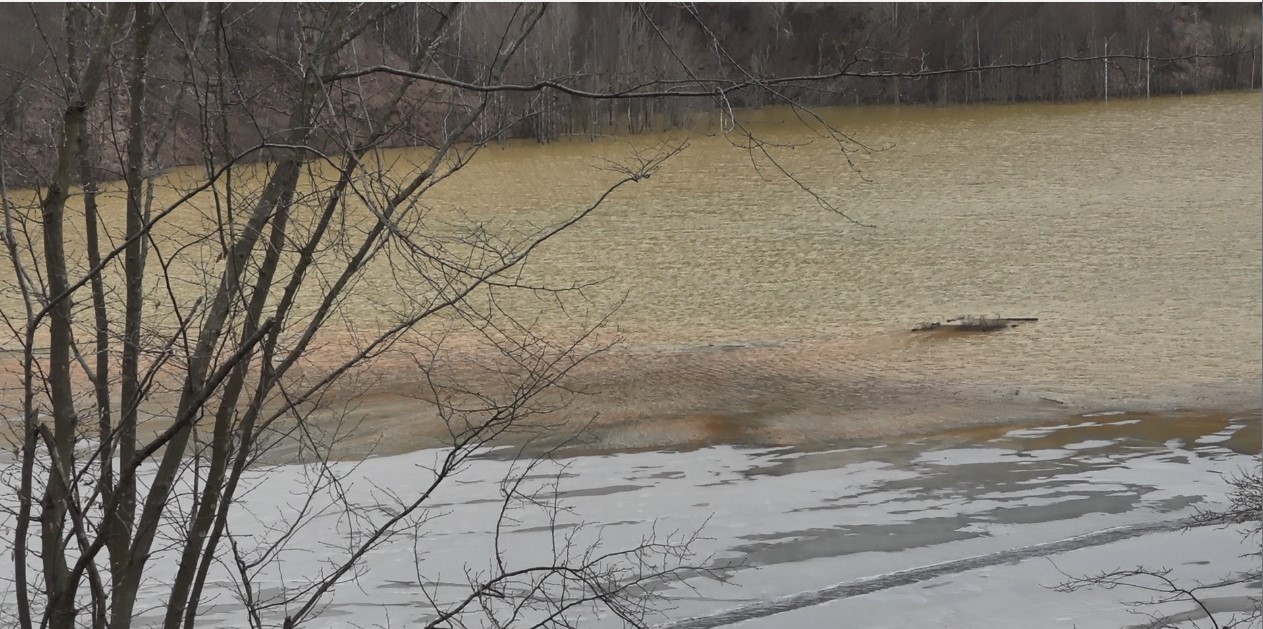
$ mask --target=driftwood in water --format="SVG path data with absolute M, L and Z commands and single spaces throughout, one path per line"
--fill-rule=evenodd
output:
M 988 332 L 1011 328 L 1023 323 L 1039 321 L 1037 317 L 1003 317 L 981 316 L 961 316 L 942 322 L 930 322 L 922 323 L 913 328 L 912 332 L 919 332 L 943 329 L 970 332 Z

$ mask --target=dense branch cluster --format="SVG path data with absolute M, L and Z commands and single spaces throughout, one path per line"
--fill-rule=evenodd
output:
M 443 72 L 443 48 L 465 11 L 457 6 L 296 5 L 275 38 L 242 48 L 233 34 L 252 19 L 251 11 L 207 4 L 194 11 L 150 4 L 69 5 L 56 22 L 36 13 L 36 25 L 61 83 L 39 82 L 57 105 L 40 158 L 0 161 L 7 268 L 1 291 L 6 357 L 2 414 L 12 419 L 15 460 L 5 468 L 4 525 L 11 530 L 4 618 L 20 627 L 129 627 L 147 608 L 140 592 L 162 583 L 162 626 L 193 627 L 208 591 L 230 581 L 244 621 L 256 626 L 299 626 L 322 611 L 333 588 L 369 569 L 365 559 L 384 543 L 424 524 L 435 492 L 488 447 L 510 435 L 529 442 L 566 403 L 565 375 L 611 342 L 600 333 L 607 314 L 586 309 L 581 287 L 538 285 L 522 272 L 535 249 L 585 218 L 621 188 L 649 177 L 683 146 L 667 144 L 615 167 L 587 205 L 561 210 L 550 224 L 507 227 L 432 210 L 425 201 L 507 126 L 490 95 L 405 77 L 383 81 L 330 79 L 360 66 L 357 51 L 367 33 L 404 14 L 412 20 L 415 47 L 393 59 L 412 72 Z M 520 554 L 497 548 L 494 568 L 476 573 L 464 594 L 434 590 L 419 565 L 417 587 L 428 593 L 434 626 L 499 623 L 565 627 L 581 610 L 643 625 L 660 584 L 688 564 L 690 538 L 656 534 L 629 548 L 597 552 L 599 545 L 558 538 L 553 555 L 523 566 Z M 348 409 L 376 361 L 386 355 L 411 357 L 420 413 L 443 428 L 435 443 L 444 447 L 414 494 L 366 497 L 347 489 L 354 469 L 336 463 Z M 243 533 L 241 498 L 272 483 L 259 466 L 282 460 L 303 471 L 307 480 L 283 518 Z M 548 9 L 521 5 L 496 27 L 495 53 L 478 61 L 477 81 L 499 84 Z M 296 532 L 329 513 L 342 513 L 333 556 L 319 573 L 281 577 Z M 509 470 L 500 521 L 507 528 L 523 505 L 554 514 L 558 508 L 527 487 L 528 466 Z M 545 328 L 512 303 L 516 293 L 547 297 L 571 317 Z M 394 294 L 390 307 L 368 316 L 353 309 L 351 295 Z M 413 164 L 382 150 L 390 142 L 427 147 Z M 178 144 L 198 147 L 197 168 L 179 170 Z M 266 84 L 240 70 L 259 63 L 272 75 Z M 22 141 L 21 129 L 5 128 L 5 146 Z M 9 187 L 19 177 L 35 188 Z

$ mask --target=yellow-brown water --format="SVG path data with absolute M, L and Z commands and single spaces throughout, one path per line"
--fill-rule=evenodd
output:
M 528 268 L 526 277 L 562 283 L 603 280 L 587 293 L 601 310 L 627 297 L 612 319 L 626 341 L 574 375 L 591 394 L 576 401 L 574 417 L 598 415 L 604 441 L 629 446 L 704 438 L 789 442 L 1113 408 L 1142 410 L 1172 408 L 1248 409 L 1257 406 L 1261 350 L 1261 139 L 1259 94 L 1220 95 L 1089 104 L 825 110 L 822 115 L 863 143 L 886 150 L 854 157 L 862 178 L 841 161 L 836 145 L 824 140 L 774 151 L 796 177 L 868 228 L 823 210 L 794 184 L 722 137 L 693 134 L 689 147 L 650 179 L 621 190 L 594 214 L 543 247 Z M 667 137 L 640 136 L 486 149 L 467 168 L 426 196 L 435 216 L 456 216 L 517 226 L 553 223 L 592 201 L 613 175 L 599 167 Z M 397 449 L 435 434 L 428 422 L 416 420 L 415 371 L 383 367 L 384 377 L 363 411 L 375 434 L 387 428 Z M 390 323 L 386 314 L 406 297 L 389 274 L 371 271 L 345 308 L 363 329 Z M 917 322 L 968 313 L 1039 317 L 1039 322 L 993 334 L 956 336 L 908 334 Z M 747 115 L 762 137 L 786 143 L 807 139 L 791 113 L 776 110 Z M 516 312 L 531 312 L 536 302 L 531 298 L 511 302 Z M 420 151 L 401 151 L 391 158 L 419 162 Z

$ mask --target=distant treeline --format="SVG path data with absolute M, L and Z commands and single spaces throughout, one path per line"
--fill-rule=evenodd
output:
M 553 34 L 521 76 L 583 74 L 592 88 L 617 89 L 662 76 L 685 80 L 692 73 L 741 79 L 747 73 L 766 78 L 829 74 L 843 68 L 857 75 L 932 74 L 914 78 L 845 77 L 801 87 L 787 85 L 777 91 L 807 105 L 870 104 L 939 104 L 1096 99 L 1258 88 L 1260 84 L 1260 5 L 1256 4 L 1128 4 L 798 3 L 670 5 L 598 4 L 560 6 L 545 31 Z M 631 101 L 603 107 L 601 103 L 569 101 L 563 97 L 516 132 L 546 140 L 560 133 L 581 133 L 600 126 L 634 132 L 656 125 L 676 126 L 686 112 L 715 109 L 715 99 Z M 730 103 L 737 108 L 783 103 L 767 90 L 748 90 L 732 95 Z M 1108 60 L 1038 64 L 1060 58 L 1112 57 Z M 1032 65 L 1036 67 L 959 71 L 1006 65 Z
M 830 74 L 844 69 L 849 76 L 733 92 L 722 99 L 713 96 L 593 100 L 552 91 L 500 93 L 479 131 L 549 141 L 567 135 L 637 132 L 684 125 L 722 107 L 756 107 L 794 101 L 805 105 L 958 103 L 1096 99 L 1258 88 L 1260 84 L 1260 4 L 966 4 L 948 3 L 818 4 L 593 4 L 552 4 L 499 82 L 526 83 L 553 78 L 582 90 L 616 92 L 651 83 L 672 90 L 697 77 L 738 81 Z M 292 99 L 301 53 L 294 44 L 296 29 L 305 28 L 301 4 L 165 4 L 158 57 L 148 60 L 153 106 L 190 110 L 172 117 L 172 137 L 199 138 L 198 116 L 174 92 L 190 63 L 201 64 L 198 74 L 228 76 L 240 98 L 220 113 L 234 142 L 251 142 L 283 126 L 280 104 Z M 49 85 L 58 83 L 73 34 L 67 32 L 66 5 L 0 4 L 0 115 L 7 152 L 26 150 L 36 161 L 56 105 Z M 409 4 L 367 24 L 356 38 L 348 65 L 384 64 L 399 68 L 422 67 L 460 81 L 478 83 L 522 7 L 508 3 L 463 6 L 437 48 L 417 49 L 438 18 L 430 5 Z M 417 106 L 392 144 L 424 144 L 444 123 L 442 107 Z M 230 25 L 222 41 L 204 44 L 193 61 L 181 43 L 194 40 L 209 18 Z M 196 162 L 200 141 L 174 142 L 169 162 Z M 390 82 L 374 74 L 359 83 L 367 103 Z M 97 116 L 95 133 L 108 133 L 108 116 Z M 121 85 L 108 87 L 118 104 L 127 98 Z M 1061 57 L 1091 60 L 1044 63 Z

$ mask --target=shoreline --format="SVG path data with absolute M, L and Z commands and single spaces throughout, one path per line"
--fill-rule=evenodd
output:
M 1077 426 L 1107 419 L 1139 422 L 1143 433 L 1178 438 L 1190 434 L 1207 435 L 1234 421 L 1248 421 L 1252 426 L 1242 431 L 1240 451 L 1260 451 L 1263 408 L 1256 393 L 1242 389 L 1238 395 L 1221 397 L 1217 403 L 1206 404 L 1204 400 L 1104 400 L 1099 403 L 1057 404 L 1038 399 L 967 399 L 945 404 L 935 395 L 899 400 L 887 407 L 836 408 L 826 416 L 789 409 L 783 414 L 729 409 L 658 415 L 648 411 L 630 417 L 623 409 L 600 408 L 589 399 L 584 412 L 543 421 L 489 445 L 489 456 L 498 458 L 519 450 L 530 455 L 551 452 L 558 457 L 600 456 L 639 452 L 687 452 L 717 446 L 748 448 L 785 448 L 798 452 L 821 451 L 862 445 L 951 441 L 979 444 L 1000 437 L 1011 430 Z M 337 448 L 338 461 L 395 456 L 444 446 L 440 426 L 416 417 L 417 399 L 379 393 L 368 396 L 345 419 L 354 426 Z M 287 459 L 296 453 L 284 447 L 275 454 Z
M 564 457 L 647 451 L 689 451 L 717 445 L 814 450 L 871 442 L 892 443 L 900 439 L 940 439 L 1058 423 L 1075 424 L 1099 415 L 1120 414 L 1143 419 L 1164 418 L 1180 421 L 1195 417 L 1214 422 L 1263 416 L 1257 382 L 1246 378 L 1216 382 L 1075 382 L 1053 387 L 1020 369 L 1001 381 L 995 374 L 957 373 L 944 367 L 937 352 L 957 342 L 974 342 L 951 335 L 944 339 L 902 333 L 857 339 L 710 343 L 671 347 L 637 344 L 594 356 L 569 375 L 568 387 L 577 392 L 568 401 L 553 392 L 538 401 L 557 408 L 525 422 L 521 429 L 498 438 L 491 448 L 515 447 L 541 453 L 558 447 Z M 309 428 L 337 441 L 331 453 L 337 461 L 399 455 L 443 446 L 451 438 L 433 405 L 421 396 L 416 373 L 409 371 L 402 355 L 385 358 L 351 377 L 349 387 L 328 392 L 319 405 L 304 407 Z M 447 359 L 463 367 L 454 375 L 466 386 L 495 394 L 496 386 L 477 370 L 476 356 L 460 350 Z M 162 418 L 170 395 L 154 395 L 148 401 L 140 434 L 156 434 L 170 424 Z M 274 463 L 299 460 L 303 451 L 289 438 L 282 438 L 266 459 Z M 12 445 L 21 425 L 11 420 L 2 428 Z M 320 375 L 319 360 L 297 376 L 302 379 Z M 295 424 L 286 418 L 274 430 L 285 431 Z

